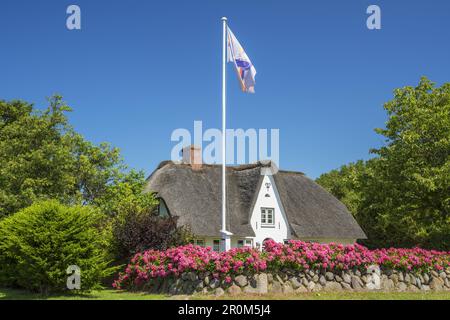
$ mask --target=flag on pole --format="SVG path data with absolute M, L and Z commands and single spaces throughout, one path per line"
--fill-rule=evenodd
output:
M 234 62 L 237 74 L 241 85 L 242 91 L 249 93 L 254 93 L 256 70 L 253 65 L 243 48 L 228 26 L 227 29 L 227 62 Z

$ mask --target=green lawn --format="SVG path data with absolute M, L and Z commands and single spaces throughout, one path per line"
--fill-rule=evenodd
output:
M 428 292 L 424 293 L 398 292 L 323 292 L 321 293 L 307 293 L 286 295 L 280 294 L 269 294 L 260 296 L 256 295 L 245 295 L 237 297 L 227 296 L 219 297 L 215 299 L 236 299 L 263 300 L 267 299 L 272 300 L 450 300 L 450 292 Z M 214 299 L 214 297 L 195 296 L 190 299 Z
M 112 289 L 93 291 L 89 294 L 75 295 L 71 294 L 43 296 L 42 295 L 29 293 L 21 290 L 5 289 L 0 288 L 0 300 L 155 300 L 168 299 L 183 300 L 190 299 L 195 300 L 218 299 L 229 299 L 234 300 L 251 299 L 261 300 L 268 299 L 307 300 L 450 300 L 450 292 L 403 293 L 394 293 L 376 292 L 366 293 L 346 292 L 332 293 L 334 292 L 313 293 L 295 294 L 287 295 L 279 294 L 255 295 L 225 296 L 219 297 L 199 295 L 189 296 L 175 296 L 171 297 L 163 295 L 159 295 L 111 290 Z
M 145 300 L 166 299 L 171 298 L 163 295 L 155 295 L 143 293 L 139 293 L 120 291 L 109 289 L 93 291 L 89 293 L 81 294 L 64 294 L 44 296 L 43 295 L 30 293 L 22 290 L 0 288 L 0 300 Z

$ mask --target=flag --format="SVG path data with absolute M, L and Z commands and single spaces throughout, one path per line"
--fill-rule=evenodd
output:
M 241 85 L 242 91 L 249 93 L 254 93 L 256 70 L 239 42 L 231 30 L 227 26 L 227 58 L 228 62 L 234 62 L 237 74 Z

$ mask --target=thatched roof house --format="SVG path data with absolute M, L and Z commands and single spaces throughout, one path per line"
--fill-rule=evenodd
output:
M 346 243 L 367 237 L 347 209 L 342 203 L 320 186 L 300 172 L 279 171 L 272 175 L 271 163 L 258 163 L 227 168 L 227 230 L 232 233 L 232 246 L 261 246 L 265 239 L 270 238 L 280 242 L 290 239 L 297 239 L 326 242 L 332 241 Z M 161 201 L 161 210 L 179 218 L 179 224 L 189 225 L 192 231 L 198 238 L 197 243 L 201 245 L 209 245 L 219 249 L 221 224 L 221 165 L 204 165 L 166 161 L 161 163 L 148 179 L 146 191 L 156 192 Z

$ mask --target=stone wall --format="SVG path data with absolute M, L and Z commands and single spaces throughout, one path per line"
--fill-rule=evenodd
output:
M 192 294 L 196 293 L 222 295 L 226 293 L 233 294 L 248 293 L 252 294 L 281 293 L 286 294 L 325 291 L 395 291 L 400 292 L 407 291 L 414 292 L 434 290 L 439 291 L 450 291 L 450 268 L 440 272 L 433 271 L 429 273 L 417 274 L 410 272 L 402 272 L 394 270 L 382 270 L 362 271 L 357 270 L 338 272 L 310 271 L 305 273 L 301 272 L 297 273 L 288 271 L 277 273 L 244 274 L 232 277 L 230 282 L 213 278 L 209 273 L 197 274 L 193 272 L 185 273 L 178 278 L 154 279 L 149 282 L 146 289 L 153 293 L 164 293 L 173 295 L 182 294 Z

